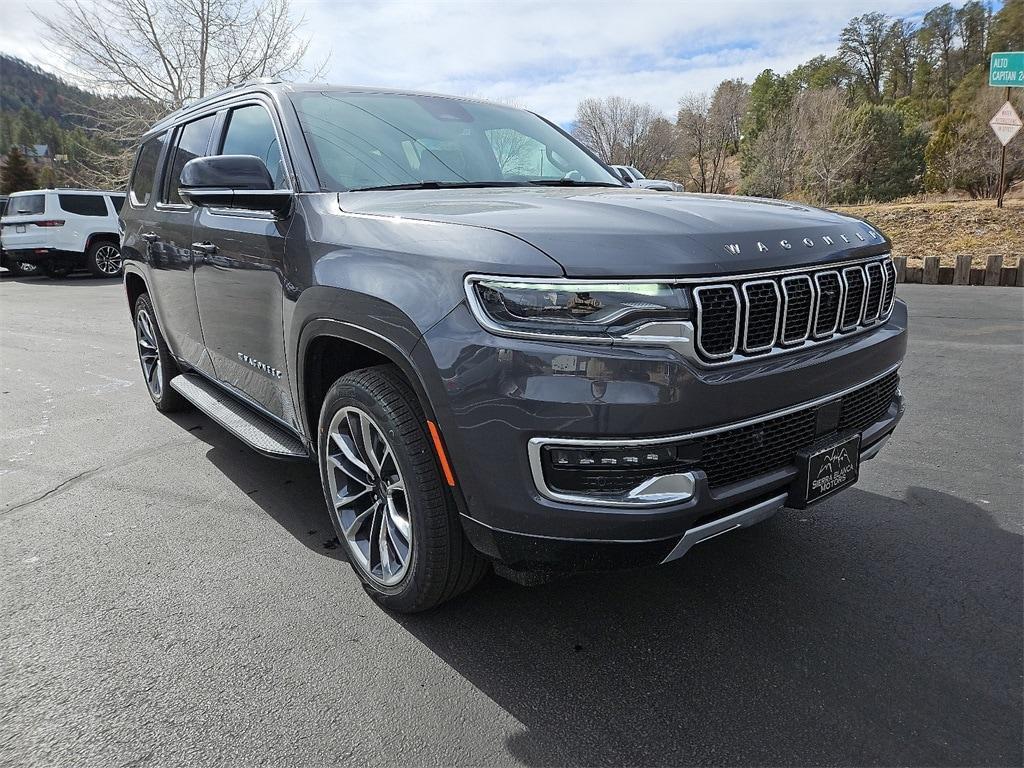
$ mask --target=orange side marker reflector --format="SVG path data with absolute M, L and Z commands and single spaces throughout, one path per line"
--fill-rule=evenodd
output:
M 447 483 L 451 487 L 455 487 L 455 479 L 442 444 L 439 431 L 436 425 L 433 421 L 427 420 L 427 425 L 438 457 Z

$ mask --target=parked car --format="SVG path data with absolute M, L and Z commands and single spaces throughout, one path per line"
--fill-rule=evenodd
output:
M 86 268 L 98 277 L 118 277 L 122 271 L 119 239 L 118 214 L 126 196 L 122 193 L 105 191 L 57 188 L 16 192 L 10 196 L 6 210 L 0 222 L 0 235 L 3 245 L 3 265 L 20 274 L 36 274 L 40 269 L 53 278 L 63 276 L 76 268 Z
M 889 240 L 863 220 L 790 202 L 699 195 L 635 194 L 600 160 L 552 123 L 530 112 L 468 99 L 375 89 L 259 83 L 220 92 L 176 112 L 143 135 L 122 217 L 126 291 L 147 391 L 159 411 L 173 411 L 191 403 L 262 454 L 318 462 L 330 519 L 354 570 L 373 599 L 396 611 L 425 610 L 473 586 L 489 568 L 525 581 L 538 572 L 632 567 L 673 561 L 698 542 L 761 521 L 785 505 L 803 509 L 856 482 L 862 462 L 876 455 L 904 413 L 897 372 L 907 348 L 907 310 L 897 298 Z
M 669 180 L 653 179 L 647 179 L 639 170 L 632 166 L 613 165 L 612 168 L 616 170 L 618 174 L 628 186 L 636 188 L 643 188 L 661 191 L 672 191 L 681 192 L 686 190 L 682 185 Z

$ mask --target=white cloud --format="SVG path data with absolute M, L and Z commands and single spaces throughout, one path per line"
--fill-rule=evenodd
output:
M 743 77 L 749 81 L 766 67 L 784 72 L 815 55 L 834 53 L 839 31 L 850 17 L 875 10 L 895 15 L 917 14 L 938 3 L 919 0 L 690 0 L 466 0 L 400 0 L 341 2 L 337 0 L 293 0 L 296 10 L 305 15 L 313 60 L 331 54 L 327 80 L 337 83 L 399 87 L 513 100 L 564 124 L 572 119 L 576 103 L 583 97 L 619 94 L 650 102 L 671 115 L 680 96 L 690 91 L 711 89 L 724 77 Z M 53 0 L 0 0 L 4 22 L 0 35 L 0 49 L 51 69 L 67 69 L 43 45 L 38 24 L 27 10 L 53 11 Z

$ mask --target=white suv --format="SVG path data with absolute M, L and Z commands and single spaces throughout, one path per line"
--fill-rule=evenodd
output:
M 126 195 L 114 192 L 60 188 L 18 192 L 11 194 L 0 222 L 0 263 L 18 274 L 38 274 L 41 270 L 53 277 L 64 276 L 77 267 L 84 267 L 98 277 L 118 277 L 122 271 L 118 216 Z

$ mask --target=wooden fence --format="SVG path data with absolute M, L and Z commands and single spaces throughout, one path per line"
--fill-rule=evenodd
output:
M 954 267 L 940 267 L 940 258 L 936 256 L 926 257 L 922 267 L 907 267 L 907 257 L 894 257 L 897 274 L 897 282 L 945 285 L 971 285 L 1024 287 L 1024 258 L 1019 259 L 1016 267 L 1003 267 L 1003 256 L 997 255 L 989 256 L 985 268 L 972 268 L 972 256 L 960 255 L 956 257 Z

